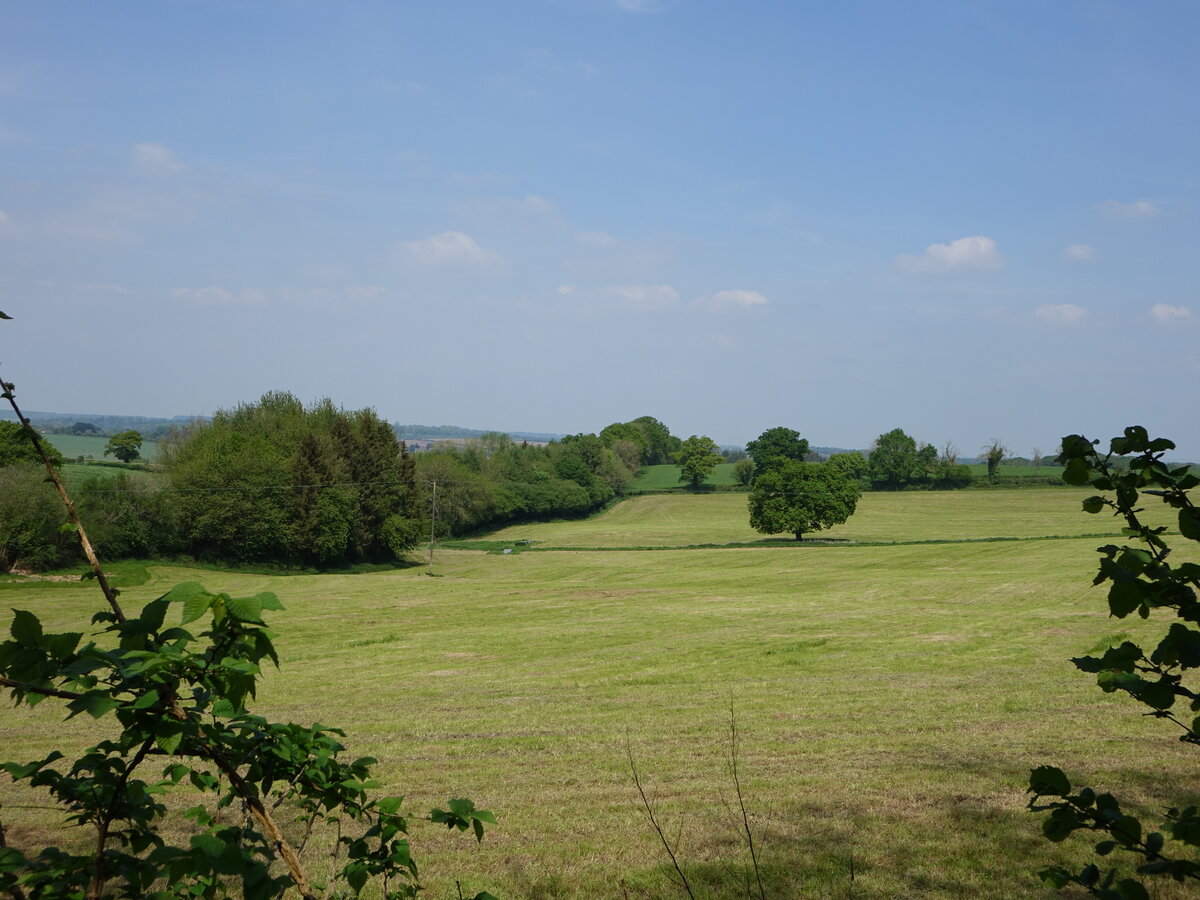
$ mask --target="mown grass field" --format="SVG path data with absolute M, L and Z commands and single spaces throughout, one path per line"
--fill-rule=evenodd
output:
M 104 450 L 110 438 L 101 436 L 58 434 L 47 434 L 42 437 L 48 441 L 66 457 L 72 459 L 82 456 L 105 460 Z M 147 440 L 142 443 L 139 451 L 142 459 L 153 461 L 157 455 L 158 446 L 157 442 Z
M 679 489 L 687 488 L 687 483 L 680 480 L 680 469 L 674 465 L 657 465 L 653 466 L 645 466 L 629 488 L 635 491 Z M 730 463 L 720 463 L 705 481 L 705 485 L 733 485 L 737 482 L 733 473 L 734 465 Z
M 842 536 L 898 544 L 762 545 L 730 549 L 638 551 L 618 548 L 762 539 L 744 526 L 744 495 L 638 497 L 595 519 L 509 529 L 494 537 L 538 539 L 538 547 L 602 547 L 608 550 L 499 553 L 439 549 L 432 579 L 416 568 L 357 575 L 268 576 L 152 566 L 148 583 L 127 586 L 122 599 L 133 606 L 186 579 L 240 594 L 273 589 L 289 609 L 273 616 L 284 668 L 268 674 L 259 705 L 270 716 L 343 725 L 352 753 L 377 756 L 387 791 L 405 794 L 418 812 L 453 796 L 470 796 L 501 820 L 482 843 L 428 828 L 413 838 L 430 898 L 451 898 L 486 888 L 506 898 L 677 897 L 663 855 L 636 800 L 628 759 L 634 760 L 699 897 L 744 898 L 749 858 L 737 836 L 728 766 L 730 707 L 739 725 L 739 768 L 771 898 L 1029 898 L 1051 896 L 1030 874 L 1042 862 L 1083 862 L 1082 841 L 1053 846 L 1040 837 L 1040 820 L 1024 811 L 1023 787 L 1031 766 L 1053 762 L 1148 809 L 1195 789 L 1195 754 L 1129 702 L 1101 692 L 1067 660 L 1103 642 L 1152 629 L 1152 624 L 1108 619 L 1102 590 L 1090 587 L 1098 538 L 1039 538 L 1116 530 L 1115 521 L 1078 513 L 1079 493 L 1070 490 L 868 494 Z M 24 759 L 85 738 L 91 723 L 60 720 L 49 704 L 0 716 L 4 757 Z M 79 627 L 100 604 L 94 587 L 75 584 L 0 584 L 0 606 L 33 609 L 54 625 Z M 0 808 L 11 843 L 61 836 L 42 810 Z M 29 796 L 0 783 L 0 803 L 29 803 Z M 902 543 L 956 538 L 1021 537 L 1003 542 Z M 1185 896 L 1164 885 L 1158 900 Z

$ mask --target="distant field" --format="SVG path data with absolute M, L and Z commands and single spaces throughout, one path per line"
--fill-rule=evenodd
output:
M 1028 769 L 1051 762 L 1151 813 L 1195 782 L 1195 753 L 1130 701 L 1103 693 L 1068 660 L 1100 643 L 1148 633 L 1154 622 L 1110 620 L 1101 589 L 1092 587 L 1097 538 L 1038 540 L 1038 536 L 1112 530 L 1114 521 L 1077 511 L 1082 490 L 869 494 L 843 535 L 882 540 L 1017 536 L 1014 542 L 640 551 L 491 553 L 440 549 L 432 579 L 413 568 L 359 575 L 271 576 L 153 566 L 148 584 L 125 584 L 121 600 L 133 608 L 186 579 L 236 594 L 275 590 L 288 610 L 270 615 L 283 668 L 268 671 L 256 710 L 283 719 L 345 727 L 350 756 L 374 755 L 384 792 L 403 794 L 416 812 L 467 795 L 500 819 L 481 844 L 442 829 L 414 828 L 413 844 L 430 898 L 444 900 L 486 889 L 505 899 L 679 898 L 628 774 L 631 755 L 700 898 L 743 900 L 750 869 L 737 829 L 728 769 L 730 707 L 738 717 L 739 768 L 770 898 L 817 900 L 1031 900 L 1053 896 L 1031 873 L 1042 863 L 1082 866 L 1090 845 L 1082 839 L 1051 845 L 1040 836 L 1041 819 L 1024 811 Z M 496 535 L 595 547 L 761 538 L 745 526 L 744 494 L 637 497 L 594 519 L 508 529 Z M 48 700 L 35 709 L 8 709 L 0 719 L 2 759 L 31 759 L 97 733 L 86 715 L 64 722 Z M 0 633 L 6 633 L 10 607 L 37 610 L 52 628 L 82 627 L 102 602 L 91 585 L 0 583 Z M 21 847 L 80 834 L 58 826 L 33 795 L 0 781 L 8 843 Z M 1188 897 L 1177 885 L 1161 884 L 1155 900 Z
M 686 483 L 680 481 L 680 469 L 673 465 L 645 466 L 631 486 L 631 490 L 658 490 L 687 487 Z M 729 463 L 720 463 L 704 484 L 709 485 L 732 485 L 737 483 L 733 471 L 734 465 Z
M 66 457 L 70 459 L 81 456 L 104 460 L 104 449 L 110 438 L 99 436 L 50 434 L 42 436 L 47 440 Z M 152 461 L 157 456 L 158 448 L 157 442 L 151 441 L 144 441 L 140 449 L 141 458 Z M 107 459 L 114 459 L 110 455 Z
M 1013 465 L 1001 464 L 997 470 L 997 477 L 1002 479 L 1008 477 L 1036 477 L 1055 478 L 1060 477 L 1063 470 L 1061 466 L 1055 466 L 1044 463 L 1039 467 L 1028 465 Z M 973 477 L 983 477 L 987 475 L 987 467 L 986 463 L 969 464 Z
M 1123 523 L 1109 515 L 1087 515 L 1080 511 L 1080 501 L 1091 492 L 1061 488 L 1033 488 L 1016 490 L 921 492 L 868 492 L 860 498 L 856 514 L 843 525 L 807 536 L 816 539 L 877 542 L 972 539 L 995 537 L 1023 538 L 1054 535 L 1119 534 Z M 589 520 L 512 525 L 487 536 L 491 540 L 530 540 L 547 547 L 628 547 L 792 541 L 790 535 L 769 537 L 752 530 L 748 523 L 747 496 L 742 493 L 658 494 L 632 498 Z M 1166 511 L 1150 508 L 1155 521 L 1170 522 Z

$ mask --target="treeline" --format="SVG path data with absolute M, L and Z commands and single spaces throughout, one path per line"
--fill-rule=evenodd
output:
M 371 410 L 345 411 L 324 400 L 307 407 L 290 394 L 278 392 L 174 429 L 159 447 L 160 477 L 127 473 L 90 477 L 74 487 L 75 504 L 99 553 L 104 559 L 186 557 L 203 561 L 327 567 L 366 562 L 396 562 L 432 532 L 444 537 L 508 523 L 585 515 L 606 505 L 631 482 L 644 464 L 668 460 L 680 441 L 652 416 L 611 425 L 599 434 L 576 434 L 542 446 L 518 441 L 500 432 L 423 453 L 410 453 L 391 427 Z M 64 517 L 56 496 L 13 422 L 1 437 L 14 438 L 11 464 L 0 468 L 0 572 L 19 566 L 42 569 L 73 563 L 79 555 L 76 539 L 60 529 Z

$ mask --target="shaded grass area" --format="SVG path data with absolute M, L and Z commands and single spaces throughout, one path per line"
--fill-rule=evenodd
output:
M 1010 506 L 975 534 L 1023 540 L 921 545 L 815 547 L 793 554 L 775 548 L 493 554 L 439 549 L 432 580 L 411 569 L 348 575 L 271 575 L 150 566 L 144 584 L 125 587 L 125 600 L 133 606 L 186 579 L 238 594 L 276 590 L 288 610 L 273 617 L 284 669 L 268 674 L 259 705 L 272 716 L 346 727 L 351 753 L 377 756 L 387 792 L 405 793 L 417 811 L 465 795 L 500 816 L 482 846 L 438 831 L 419 831 L 414 840 L 431 898 L 456 897 L 455 877 L 467 896 L 485 888 L 502 897 L 679 897 L 636 799 L 627 764 L 631 753 L 690 878 L 708 898 L 744 897 L 748 858 L 738 839 L 728 771 L 728 711 L 732 703 L 741 733 L 740 769 L 771 898 L 1045 897 L 1030 871 L 1043 862 L 1080 862 L 1082 841 L 1053 846 L 1041 839 L 1038 819 L 1024 812 L 1023 786 L 1030 767 L 1051 761 L 1148 809 L 1165 805 L 1176 786 L 1194 784 L 1194 754 L 1129 702 L 1102 693 L 1066 660 L 1084 649 L 1144 632 L 1150 624 L 1108 620 L 1101 590 L 1089 587 L 1095 566 L 1091 544 L 1076 540 L 1037 540 L 1037 527 L 1096 529 L 1102 520 L 1056 506 L 1071 494 L 1052 490 L 1033 507 Z M 8 757 L 31 758 L 61 742 L 81 742 L 94 726 L 41 709 L 8 711 L 0 720 L 0 742 Z M 33 609 L 58 627 L 76 626 L 102 604 L 93 588 L 76 584 L 33 584 L 6 591 L 4 606 Z M 637 499 L 689 501 L 641 517 L 643 532 L 670 535 L 721 528 L 720 495 Z M 948 494 L 891 494 L 872 530 L 903 520 L 911 534 L 945 534 Z M 2 811 L 12 840 L 55 834 L 45 814 L 8 807 Z M 561 538 L 601 546 L 602 518 L 575 523 Z M 0 803 L 20 802 L 21 794 L 0 783 Z

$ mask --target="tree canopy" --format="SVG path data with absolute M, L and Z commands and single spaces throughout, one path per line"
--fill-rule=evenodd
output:
M 846 521 L 855 511 L 860 492 L 857 482 L 846 474 L 842 468 L 832 463 L 811 463 L 789 460 L 765 472 L 759 474 L 749 495 L 750 525 L 765 534 L 792 533 L 799 542 L 804 533 L 821 530 Z
M 104 455 L 113 455 L 122 462 L 128 463 L 140 457 L 140 448 L 143 442 L 143 436 L 137 430 L 126 430 L 113 435 L 105 446 Z
M 755 463 L 755 471 L 760 474 L 772 469 L 786 461 L 804 461 L 810 450 L 808 440 L 800 437 L 799 433 L 793 429 L 782 426 L 778 426 L 766 430 L 755 439 L 747 443 L 746 451 Z
M 719 464 L 724 461 L 717 444 L 710 437 L 692 435 L 679 446 L 675 453 L 676 464 L 681 470 L 680 481 L 688 481 L 692 489 L 697 489 Z
M 11 421 L 0 421 L 0 468 L 25 463 L 41 463 L 41 459 L 38 455 L 27 431 L 28 427 Z M 61 465 L 64 459 L 58 451 L 43 440 L 43 444 L 54 465 Z

